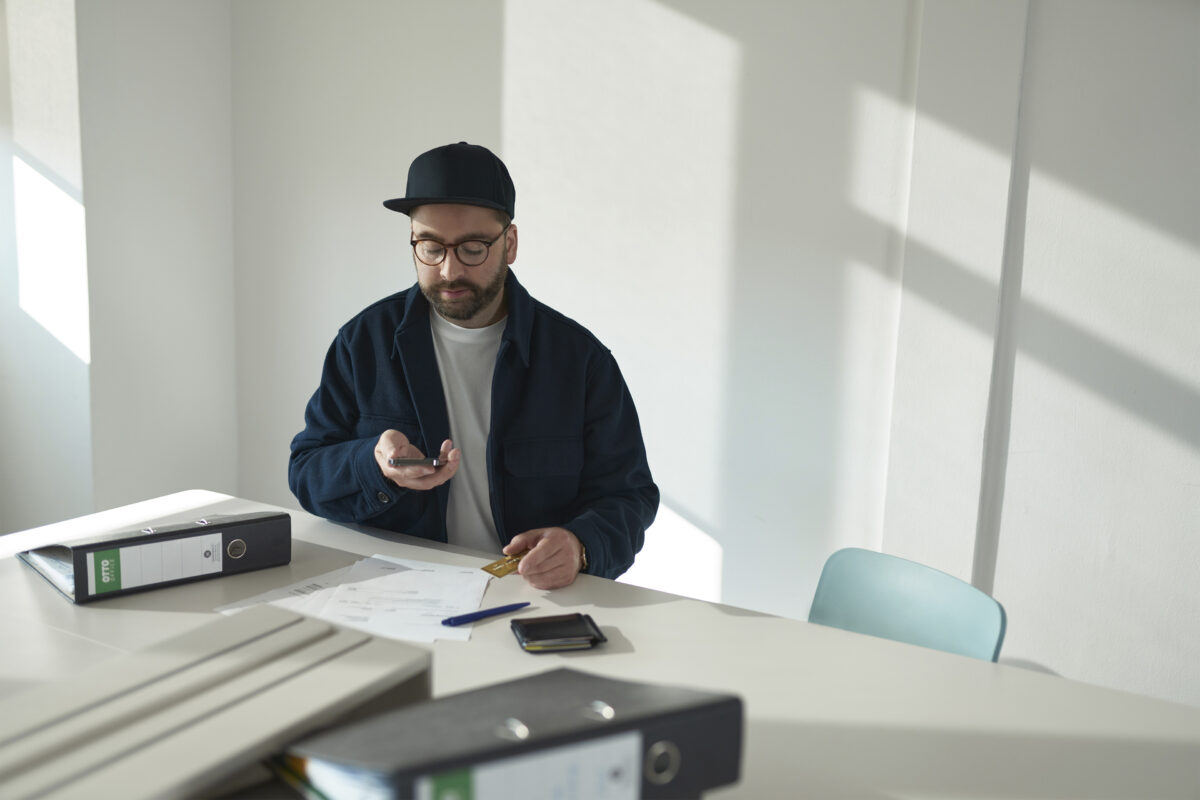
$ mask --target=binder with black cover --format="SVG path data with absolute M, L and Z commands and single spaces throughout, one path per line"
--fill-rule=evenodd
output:
M 291 520 L 288 514 L 280 512 L 257 512 L 237 515 L 218 515 L 186 523 L 121 531 L 19 552 L 18 557 L 36 570 L 73 602 L 81 604 L 141 591 L 286 564 L 291 560 Z
M 438 796 L 438 792 L 453 789 L 466 798 L 511 782 L 528 797 L 579 796 L 686 798 L 739 780 L 744 707 L 736 695 L 602 677 L 564 667 L 539 674 L 425 702 L 318 734 L 290 746 L 276 767 L 326 796 L 353 796 L 357 793 L 393 797 Z

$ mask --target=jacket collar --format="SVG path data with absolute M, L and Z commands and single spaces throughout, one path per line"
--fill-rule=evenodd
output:
M 515 348 L 525 367 L 530 364 L 530 344 L 532 333 L 535 303 L 532 297 L 518 280 L 510 267 L 505 285 L 508 315 L 502 341 Z M 397 329 L 392 357 L 396 357 L 401 338 L 411 331 L 425 331 L 423 338 L 428 338 L 430 306 L 418 284 L 414 284 L 407 292 L 403 320 Z

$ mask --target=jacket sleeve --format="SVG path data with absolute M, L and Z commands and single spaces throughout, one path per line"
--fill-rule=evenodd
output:
M 403 532 L 416 532 L 431 503 L 431 493 L 402 489 L 383 476 L 373 455 L 379 432 L 363 435 L 355 387 L 355 363 L 344 334 L 340 332 L 326 355 L 320 385 L 310 400 L 305 412 L 305 428 L 292 440 L 288 474 L 290 488 L 304 509 L 316 515 L 340 522 L 360 522 Z
M 585 457 L 580 489 L 573 516 L 564 526 L 575 534 L 587 549 L 589 574 L 613 579 L 626 571 L 643 545 L 645 531 L 655 519 L 659 501 L 659 491 L 652 479 L 636 410 L 631 396 L 614 358 L 606 349 L 593 363 L 588 371 L 584 437 Z

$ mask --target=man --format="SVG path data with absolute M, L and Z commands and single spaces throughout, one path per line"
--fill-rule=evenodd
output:
M 524 553 L 518 571 L 534 588 L 549 589 L 569 585 L 580 571 L 613 579 L 630 566 L 657 511 L 659 493 L 650 473 L 633 400 L 610 352 L 583 327 L 532 298 L 509 269 L 518 252 L 514 188 L 505 165 L 485 147 L 458 142 L 419 155 L 410 166 L 405 197 L 384 202 L 386 208 L 410 215 L 417 285 L 371 305 L 342 327 L 328 352 L 320 385 L 307 406 L 304 429 L 292 441 L 288 483 L 304 508 L 317 515 L 511 555 Z M 434 453 L 440 465 L 392 465 L 390 460 L 423 458 Z

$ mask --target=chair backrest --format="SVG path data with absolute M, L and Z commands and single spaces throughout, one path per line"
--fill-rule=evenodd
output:
M 811 622 L 992 661 L 998 658 L 1006 628 L 1006 615 L 1000 603 L 982 591 L 952 576 L 922 564 L 870 550 L 847 548 L 833 553 L 824 566 L 815 594 L 809 618 Z

